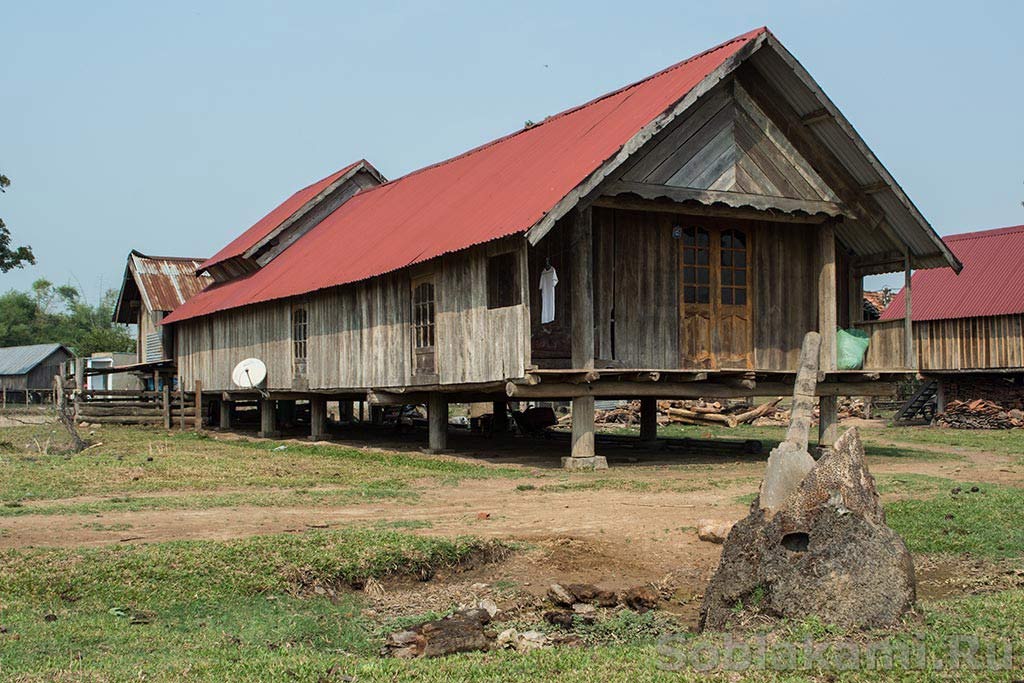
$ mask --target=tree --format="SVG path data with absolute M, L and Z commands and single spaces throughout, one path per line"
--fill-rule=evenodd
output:
M 11 233 L 1 217 L 0 220 L 0 273 L 5 273 L 15 268 L 23 267 L 27 264 L 34 265 L 36 261 L 31 248 L 27 246 L 11 247 Z M 4 193 L 10 184 L 9 178 L 0 172 L 0 193 Z

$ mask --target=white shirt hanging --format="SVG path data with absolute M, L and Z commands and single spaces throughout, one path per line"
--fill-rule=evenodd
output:
M 555 318 L 555 289 L 558 283 L 557 273 L 553 267 L 549 266 L 541 272 L 539 288 L 541 292 L 541 324 L 553 322 Z

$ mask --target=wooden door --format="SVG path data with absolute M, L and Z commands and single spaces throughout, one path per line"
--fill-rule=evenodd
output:
M 435 344 L 435 287 L 433 274 L 412 279 L 411 297 L 412 307 L 411 316 L 413 376 L 422 381 L 433 379 L 437 374 Z
M 680 331 L 683 368 L 752 368 L 752 323 L 750 285 L 750 252 L 751 232 L 749 228 L 708 223 L 683 227 L 680 239 Z

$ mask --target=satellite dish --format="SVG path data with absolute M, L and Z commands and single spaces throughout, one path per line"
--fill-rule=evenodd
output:
M 248 358 L 238 363 L 232 371 L 232 380 L 234 384 L 243 389 L 254 389 L 263 383 L 267 375 L 267 368 L 262 360 L 255 358 Z

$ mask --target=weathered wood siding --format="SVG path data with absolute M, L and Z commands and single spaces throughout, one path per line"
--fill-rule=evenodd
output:
M 877 370 L 900 369 L 905 366 L 905 336 L 903 319 L 887 321 L 865 321 L 857 324 L 856 327 L 865 331 L 869 334 L 869 345 L 863 366 L 865 370 Z
M 951 370 L 1024 368 L 1024 314 L 915 322 L 913 328 L 920 370 Z
M 240 359 L 258 357 L 268 365 L 268 390 L 354 390 L 406 386 L 411 383 L 410 272 L 406 270 L 301 297 L 232 310 L 177 324 L 175 338 L 179 374 L 187 387 L 198 379 L 211 391 L 235 389 L 229 374 Z M 494 381 L 523 376 L 529 358 L 527 312 L 524 304 L 495 309 L 487 309 L 487 261 L 490 255 L 515 250 L 520 268 L 521 302 L 526 300 L 524 240 L 503 240 L 437 259 L 417 270 L 435 270 L 437 362 L 439 381 L 444 384 Z M 291 310 L 299 304 L 307 309 L 309 322 L 306 376 L 298 379 L 293 374 Z

